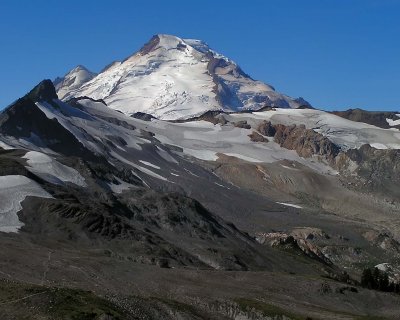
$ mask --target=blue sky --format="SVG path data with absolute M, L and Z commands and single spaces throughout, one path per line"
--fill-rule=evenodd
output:
M 166 33 L 189 38 L 198 38 L 207 42 L 211 47 L 236 61 L 244 71 L 253 77 L 271 84 L 279 91 L 295 97 L 302 96 L 316 107 L 331 110 L 357 107 L 372 110 L 400 110 L 400 0 L 300 0 L 220 1 L 216 0 L 188 1 L 102 1 L 0 0 L 0 109 L 24 94 L 42 79 L 62 75 L 80 63 L 97 72 L 114 60 L 123 59 L 141 47 L 153 34 Z

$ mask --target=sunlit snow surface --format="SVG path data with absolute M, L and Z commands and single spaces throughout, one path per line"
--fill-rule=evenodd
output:
M 400 114 L 396 114 L 396 115 L 399 119 L 395 120 L 391 119 L 386 119 L 386 120 L 390 127 L 391 126 L 396 126 L 400 125 L 400 118 Z
M 270 163 L 285 159 L 299 162 L 321 173 L 337 174 L 332 168 L 316 159 L 312 158 L 302 158 L 293 150 L 289 150 L 281 147 L 270 138 L 268 143 L 252 142 L 248 136 L 263 120 L 270 120 L 273 124 L 296 125 L 303 124 L 327 137 L 343 149 L 358 148 L 365 144 L 382 149 L 400 148 L 400 131 L 396 129 L 384 129 L 368 124 L 351 121 L 323 111 L 308 109 L 292 109 L 278 108 L 272 111 L 227 114 L 223 116 L 230 122 L 245 120 L 251 125 L 253 129 L 245 129 L 236 127 L 231 124 L 221 126 L 204 121 L 197 121 L 177 123 L 160 120 L 144 121 L 127 116 L 108 107 L 103 104 L 86 99 L 79 102 L 84 108 L 74 112 L 62 102 L 57 110 L 47 104 L 37 104 L 50 119 L 55 118 L 70 131 L 89 149 L 99 153 L 104 153 L 101 140 L 106 134 L 123 138 L 128 144 L 118 146 L 109 152 L 111 157 L 130 165 L 146 174 L 161 180 L 167 179 L 143 165 L 152 166 L 148 163 L 144 163 L 130 156 L 132 149 L 141 150 L 143 144 L 150 142 L 141 136 L 141 130 L 151 131 L 161 143 L 180 147 L 185 155 L 208 161 L 217 161 L 221 155 L 231 156 L 254 163 L 261 162 Z M 176 164 L 176 159 L 164 150 L 158 147 L 157 152 L 164 160 Z M 117 119 L 133 126 L 134 130 L 103 120 L 112 118 Z
M 97 75 L 91 72 L 82 66 L 78 66 L 73 69 L 64 76 L 59 82 L 55 83 L 55 89 L 56 87 L 58 97 L 61 99 L 70 91 L 78 88 L 95 77 Z
M 259 81 L 254 80 L 242 72 L 236 63 L 212 50 L 202 41 L 190 39 L 183 39 L 168 35 L 158 35 L 159 43 L 149 52 L 138 52 L 121 62 L 115 62 L 94 78 L 79 87 L 71 85 L 70 89 L 63 87 L 60 91 L 60 97 L 66 100 L 72 97 L 86 96 L 95 99 L 103 99 L 109 107 L 129 115 L 139 111 L 154 115 L 158 118 L 167 120 L 185 118 L 201 114 L 207 111 L 224 108 L 228 110 L 259 109 L 266 104 L 284 107 L 298 107 L 299 103 L 293 99 L 275 91 L 273 87 Z M 210 70 L 210 65 L 213 59 L 220 59 L 225 62 Z M 226 97 L 217 96 L 217 90 L 230 91 Z
M 41 177 L 45 180 L 51 183 L 58 184 L 65 182 L 68 182 L 84 187 L 86 186 L 85 179 L 80 175 L 78 171 L 62 164 L 43 153 L 34 151 L 29 151 L 22 157 L 28 160 L 27 161 L 28 166 L 27 169 Z
M 44 198 L 51 198 L 51 195 L 44 190 L 35 182 L 24 176 L 16 175 L 10 175 L 6 176 L 0 176 L 0 232 L 17 232 L 19 228 L 25 225 L 18 219 L 17 212 L 22 209 L 21 202 L 28 196 L 32 196 Z
M 342 147 L 342 149 L 359 148 L 364 144 L 368 144 L 381 149 L 400 149 L 400 131 L 396 129 L 384 129 L 365 123 L 352 121 L 323 111 L 311 109 L 290 109 L 276 108 L 275 111 L 254 112 L 247 114 L 233 114 L 228 117 L 234 119 L 247 120 L 249 124 L 259 123 L 260 120 L 268 120 L 275 124 L 282 124 L 287 125 L 298 124 L 296 125 L 304 124 L 307 128 L 312 129 L 327 137 L 336 144 Z

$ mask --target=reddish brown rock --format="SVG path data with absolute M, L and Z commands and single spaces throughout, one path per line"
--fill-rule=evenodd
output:
M 249 136 L 251 141 L 256 142 L 268 142 L 268 139 L 264 137 L 255 131 L 252 132 L 252 133 L 247 136 Z
M 327 138 L 311 129 L 308 129 L 303 125 L 296 126 L 296 125 L 287 126 L 280 124 L 274 126 L 276 132 L 274 138 L 275 142 L 279 143 L 281 147 L 292 150 L 296 150 L 299 155 L 306 158 L 316 155 L 322 156 L 331 162 L 339 154 L 340 148 Z

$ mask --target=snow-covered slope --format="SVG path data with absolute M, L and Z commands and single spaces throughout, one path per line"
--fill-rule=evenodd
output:
M 254 126 L 262 120 L 266 120 L 270 121 L 274 124 L 294 125 L 305 125 L 305 127 L 320 133 L 328 138 L 344 150 L 351 148 L 359 148 L 364 144 L 368 144 L 377 149 L 400 149 L 400 131 L 394 128 L 390 129 L 385 129 L 365 123 L 352 121 L 321 110 L 309 109 L 295 109 L 297 110 L 277 108 L 276 110 L 238 114 L 232 114 L 224 117 L 232 121 L 245 120 Z
M 225 119 L 230 122 L 226 125 L 214 124 L 204 121 L 195 121 L 179 123 L 173 123 L 161 120 L 145 121 L 132 118 L 108 108 L 102 103 L 88 99 L 79 100 L 80 109 L 72 108 L 66 104 L 58 101 L 58 109 L 44 102 L 36 103 L 49 119 L 55 119 L 74 135 L 85 147 L 94 152 L 105 155 L 109 160 L 116 159 L 143 172 L 143 163 L 139 156 L 148 140 L 142 136 L 141 130 L 151 131 L 163 145 L 173 145 L 182 149 L 184 155 L 203 160 L 216 161 L 220 155 L 232 156 L 246 161 L 258 163 L 264 162 L 269 163 L 285 159 L 299 162 L 320 172 L 334 172 L 331 168 L 312 159 L 304 159 L 293 151 L 281 147 L 273 141 L 259 143 L 251 141 L 249 135 L 263 120 L 268 120 L 275 124 L 296 125 L 304 125 L 317 131 L 336 143 L 344 150 L 351 148 L 358 148 L 365 144 L 369 144 L 374 147 L 383 149 L 400 148 L 400 133 L 394 129 L 384 129 L 370 125 L 351 121 L 319 110 L 303 109 L 279 109 L 260 112 L 224 114 Z M 253 127 L 249 129 L 236 127 L 231 123 L 245 121 Z M 104 144 L 111 145 L 111 140 L 115 146 L 112 150 L 105 151 Z M 148 175 L 155 168 L 151 166 L 144 174 Z M 11 140 L 3 142 L 11 144 Z M 175 161 L 168 158 L 167 162 Z
M 84 81 L 79 85 L 76 80 L 72 85 L 56 86 L 59 97 L 66 100 L 72 97 L 88 96 L 94 99 L 103 99 L 109 107 L 123 112 L 128 115 L 138 112 L 149 113 L 161 119 L 175 119 L 188 118 L 208 111 L 221 109 L 229 111 L 235 111 L 251 109 L 256 110 L 266 106 L 273 106 L 287 108 L 296 108 L 306 103 L 303 99 L 293 99 L 275 91 L 273 87 L 259 81 L 254 80 L 242 71 L 236 63 L 222 55 L 215 52 L 204 41 L 189 39 L 183 39 L 169 35 L 156 35 L 140 50 L 122 62 L 114 62 L 90 81 Z
M 75 170 L 62 164 L 43 153 L 35 151 L 29 151 L 23 158 L 27 159 L 27 169 L 41 177 L 45 180 L 49 182 L 57 184 L 59 183 L 68 182 L 73 183 L 80 186 L 85 187 L 86 185 L 84 178 Z
M 24 224 L 18 220 L 17 212 L 22 209 L 21 202 L 28 196 L 47 198 L 51 198 L 51 195 L 44 190 L 35 182 L 24 176 L 18 175 L 9 175 L 7 176 L 0 176 L 0 232 L 17 232 L 20 227 L 24 225 Z
M 63 77 L 55 79 L 54 84 L 56 88 L 58 96 L 61 99 L 72 90 L 78 89 L 85 83 L 89 81 L 94 78 L 97 74 L 90 71 L 83 66 L 79 65 L 70 71 Z

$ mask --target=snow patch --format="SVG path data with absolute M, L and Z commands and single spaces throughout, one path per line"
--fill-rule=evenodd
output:
M 152 177 L 156 178 L 160 180 L 167 181 L 173 183 L 166 178 L 144 167 L 134 164 L 133 163 L 133 167 L 142 172 Z
M 287 203 L 281 202 L 277 202 L 277 203 L 282 205 L 296 208 L 301 209 L 302 207 L 298 205 Z
M 197 150 L 189 148 L 183 148 L 185 154 L 187 154 L 199 159 L 207 161 L 216 161 L 218 158 L 217 154 L 215 151 L 207 150 Z
M 142 160 L 140 160 L 138 161 L 145 165 L 159 170 L 161 169 L 160 167 L 149 162 Z
M 385 145 L 381 143 L 371 143 L 370 146 L 376 149 L 387 149 L 389 148 Z
M 386 119 L 386 120 L 390 127 L 391 126 L 396 126 L 400 125 L 400 119 L 395 120 L 387 118 Z M 400 118 L 400 114 L 396 114 L 396 116 Z
M 225 155 L 238 158 L 239 159 L 244 160 L 250 162 L 258 163 L 262 163 L 264 161 L 256 159 L 248 156 L 242 155 L 244 154 L 234 153 L 224 153 Z
M 133 185 L 126 182 L 122 180 L 117 177 L 113 177 L 118 181 L 118 184 L 111 183 L 107 183 L 110 188 L 112 191 L 112 192 L 120 194 L 121 193 L 125 190 L 129 189 L 129 188 L 133 187 Z
M 0 140 L 0 147 L 5 150 L 9 150 L 13 149 L 13 148 L 4 142 Z
M 21 158 L 27 159 L 28 166 L 26 168 L 33 173 L 36 174 L 45 180 L 51 183 L 57 184 L 69 182 L 77 185 L 82 187 L 86 187 L 85 179 L 80 175 L 78 171 L 62 164 L 43 153 L 34 151 L 29 151 Z
M 18 175 L 10 175 L 6 176 L 0 176 L 0 232 L 17 232 L 24 224 L 19 219 L 17 213 L 22 209 L 21 202 L 28 196 L 32 196 L 46 198 L 52 198 L 52 196 L 44 190 L 35 182 L 24 176 Z

